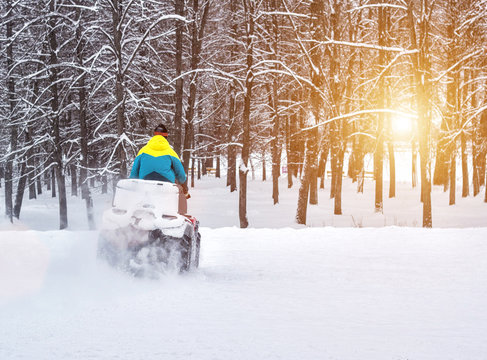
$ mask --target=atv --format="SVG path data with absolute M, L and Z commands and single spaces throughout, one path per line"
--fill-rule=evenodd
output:
M 179 187 L 173 183 L 158 181 L 134 179 L 123 179 L 117 183 L 111 208 L 105 211 L 103 215 L 103 223 L 98 242 L 98 257 L 106 261 L 112 266 L 129 272 L 137 276 L 157 277 L 159 274 L 171 271 L 185 272 L 198 267 L 201 237 L 198 230 L 199 222 L 192 216 L 178 213 L 179 195 Z

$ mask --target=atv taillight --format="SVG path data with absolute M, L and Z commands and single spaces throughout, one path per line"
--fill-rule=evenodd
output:
M 195 226 L 197 221 L 195 217 L 188 215 L 183 215 L 186 217 L 186 221 L 190 222 L 193 226 Z

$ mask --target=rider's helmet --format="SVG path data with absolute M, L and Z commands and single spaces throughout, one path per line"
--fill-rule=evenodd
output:
M 168 134 L 167 128 L 166 128 L 164 124 L 158 124 L 154 130 L 154 135 L 160 135 L 167 138 Z

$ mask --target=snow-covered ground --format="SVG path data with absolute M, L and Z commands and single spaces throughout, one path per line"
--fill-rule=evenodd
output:
M 231 226 L 238 225 L 237 194 L 229 194 L 218 179 L 204 179 L 193 192 L 190 207 L 202 222 L 201 268 L 189 274 L 168 274 L 157 280 L 135 279 L 95 260 L 97 231 L 87 231 L 83 203 L 70 197 L 70 229 L 58 232 L 56 203 L 46 194 L 39 200 L 25 202 L 20 222 L 13 226 L 3 222 L 0 234 L 0 359 L 352 359 L 466 359 L 487 359 L 487 306 L 487 227 L 487 205 L 479 198 L 458 199 L 458 206 L 448 207 L 446 194 L 436 188 L 433 197 L 434 226 L 447 228 L 426 229 L 406 227 L 359 228 L 365 226 L 401 225 L 420 226 L 421 212 L 417 200 L 418 193 L 410 191 L 405 183 L 400 186 L 397 199 L 385 200 L 384 215 L 373 213 L 373 183 L 367 184 L 364 196 L 346 190 L 342 217 L 330 215 L 333 202 L 328 199 L 328 189 L 320 192 L 320 205 L 310 207 L 308 228 L 293 223 L 298 189 L 287 190 L 283 178 L 280 205 L 272 206 L 269 182 L 251 181 L 249 196 L 249 221 L 254 228 L 242 230 Z M 96 195 L 97 218 L 110 202 L 110 196 Z
M 486 229 L 434 230 L 395 228 L 377 229 L 256 229 L 242 230 L 234 228 L 203 229 L 202 263 L 198 271 L 185 275 L 168 275 L 157 281 L 134 279 L 95 261 L 96 232 L 7 232 L 2 234 L 0 245 L 1 310 L 0 315 L 0 359 L 347 359 L 485 359 L 487 355 L 485 336 L 487 332 L 487 256 Z

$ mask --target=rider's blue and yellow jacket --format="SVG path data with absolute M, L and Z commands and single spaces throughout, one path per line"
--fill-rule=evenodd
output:
M 130 178 L 157 180 L 168 181 L 173 183 L 177 182 L 181 184 L 186 181 L 186 175 L 182 164 L 177 154 L 170 146 L 166 138 L 160 135 L 156 135 L 149 140 L 149 141 L 139 152 L 135 160 L 131 171 Z

